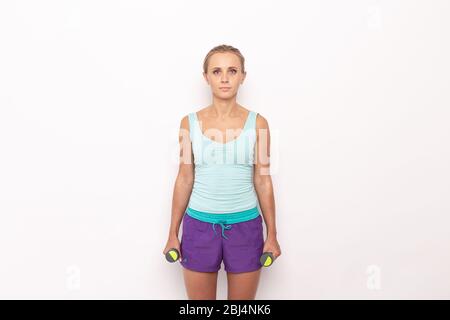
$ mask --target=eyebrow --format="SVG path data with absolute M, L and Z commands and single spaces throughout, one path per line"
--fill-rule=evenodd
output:
M 238 69 L 238 67 L 232 66 L 227 68 L 229 69 L 233 68 Z M 213 69 L 222 69 L 219 67 L 213 67 Z

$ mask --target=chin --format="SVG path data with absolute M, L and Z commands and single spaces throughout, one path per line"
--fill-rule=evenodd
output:
M 216 95 L 221 98 L 226 99 L 230 98 L 234 96 L 234 94 L 218 94 L 220 95 Z
M 220 96 L 228 96 L 236 94 L 234 93 L 236 92 L 230 91 L 226 92 L 222 92 L 220 89 L 216 94 Z

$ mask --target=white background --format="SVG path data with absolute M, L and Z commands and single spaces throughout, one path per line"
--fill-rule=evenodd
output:
M 450 91 L 450 44 L 450 1 L 360 1 L 131 1 L 2 1 L 0 7 L 0 298 L 107 299 L 186 299 L 181 265 L 167 263 L 162 254 L 168 233 L 173 186 L 177 172 L 178 128 L 182 117 L 211 103 L 211 94 L 201 74 L 204 55 L 214 46 L 227 43 L 240 49 L 246 58 L 247 78 L 238 95 L 238 102 L 267 118 L 272 134 L 272 172 L 276 201 L 278 235 L 283 254 L 272 267 L 264 269 L 256 299 L 345 299 L 450 298 L 450 143 Z M 226 276 L 223 267 L 219 275 L 218 299 L 226 299 Z

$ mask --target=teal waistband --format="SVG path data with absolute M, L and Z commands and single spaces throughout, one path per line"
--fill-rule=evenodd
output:
M 222 235 L 225 239 L 229 239 L 224 235 L 224 230 L 232 229 L 230 224 L 232 224 L 247 221 L 257 218 L 260 214 L 258 209 L 256 205 L 255 207 L 250 209 L 238 212 L 225 214 L 209 213 L 196 210 L 188 207 L 185 213 L 196 219 L 206 222 L 212 223 L 212 228 L 216 234 L 215 225 L 218 224 L 222 227 Z
M 256 205 L 255 207 L 247 210 L 231 213 L 221 214 L 215 213 L 209 213 L 201 211 L 196 210 L 188 207 L 186 211 L 187 214 L 192 217 L 205 222 L 215 223 L 232 224 L 246 221 L 257 218 L 260 214 L 258 209 Z

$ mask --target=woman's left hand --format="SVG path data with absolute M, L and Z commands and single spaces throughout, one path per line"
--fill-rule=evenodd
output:
M 277 240 L 276 237 L 268 237 L 265 242 L 264 245 L 263 252 L 272 252 L 274 259 L 281 255 L 281 250 Z

